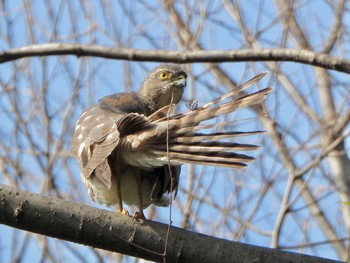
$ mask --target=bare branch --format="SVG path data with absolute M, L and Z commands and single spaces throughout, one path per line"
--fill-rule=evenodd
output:
M 215 63 L 222 62 L 259 61 L 284 61 L 297 62 L 310 65 L 317 66 L 346 73 L 350 73 L 350 61 L 346 59 L 336 57 L 325 54 L 316 53 L 308 50 L 279 48 L 275 49 L 251 49 L 229 50 L 225 51 L 217 50 L 206 51 L 202 50 L 194 51 L 177 51 L 155 50 L 142 50 L 123 48 L 117 48 L 105 46 L 95 45 L 67 44 L 53 43 L 47 44 L 40 44 L 11 49 L 6 51 L 0 52 L 0 63 L 3 63 L 27 57 L 40 56 L 65 55 L 74 55 L 79 57 L 86 56 L 102 57 L 112 59 L 139 61 L 169 62 L 176 63 L 184 63 L 207 62 Z
M 164 258 L 162 254 L 168 226 L 163 224 L 151 221 L 136 220 L 126 216 L 118 215 L 112 212 L 98 209 L 54 198 L 46 197 L 15 189 L 8 186 L 0 185 L 0 223 L 21 229 L 82 244 L 96 247 L 111 251 L 118 252 L 155 261 L 160 261 Z M 203 235 L 177 228 L 171 227 L 166 258 L 166 262 L 278 262 L 302 262 L 314 263 L 338 262 L 330 260 L 294 253 L 259 247 L 249 245 Z

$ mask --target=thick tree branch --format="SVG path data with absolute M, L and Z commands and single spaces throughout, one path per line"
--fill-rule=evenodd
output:
M 46 197 L 15 189 L 8 186 L 0 185 L 0 223 L 14 227 L 48 236 L 66 240 L 111 251 L 122 253 L 155 261 L 162 261 L 168 226 L 157 222 L 138 220 L 125 216 L 120 216 L 112 212 L 98 209 L 54 198 Z M 225 240 L 203 235 L 177 228 L 171 227 L 167 248 L 166 262 L 295 262 L 322 263 L 335 261 L 294 253 L 259 247 Z
M 155 50 L 141 50 L 94 45 L 68 44 L 50 43 L 48 44 L 41 44 L 11 49 L 6 51 L 0 52 L 0 63 L 3 63 L 26 57 L 39 56 L 62 55 L 90 56 L 124 60 L 164 62 L 181 63 L 210 62 L 216 63 L 221 62 L 261 61 L 284 61 L 297 62 L 301 63 L 338 71 L 346 73 L 350 73 L 350 60 L 335 57 L 325 54 L 316 53 L 308 50 L 292 49 L 251 49 L 229 50 L 223 51 L 217 50 L 179 51 Z

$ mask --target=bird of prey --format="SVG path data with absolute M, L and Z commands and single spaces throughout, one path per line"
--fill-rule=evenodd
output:
M 172 110 L 180 100 L 186 84 L 186 74 L 180 67 L 173 65 L 160 65 L 148 73 L 138 92 L 121 93 L 108 96 L 101 99 L 98 104 L 87 109 L 77 121 L 72 143 L 72 149 L 81 169 L 81 177 L 87 188 L 90 196 L 94 201 L 108 206 L 117 204 L 119 213 L 127 213 L 122 204 L 137 206 L 138 210 L 138 217 L 144 218 L 143 210 L 151 204 L 165 206 L 169 204 L 169 199 L 164 194 L 171 192 L 177 192 L 181 164 L 190 163 L 237 168 L 244 168 L 247 162 L 251 162 L 254 158 L 239 152 L 257 150 L 258 146 L 227 141 L 227 139 L 257 133 L 253 132 L 226 131 L 222 132 L 202 132 L 207 129 L 225 126 L 226 122 L 211 124 L 205 124 L 201 122 L 229 113 L 239 108 L 251 106 L 262 102 L 272 88 L 267 88 L 248 95 L 241 95 L 243 90 L 261 79 L 267 73 L 262 73 L 244 84 L 216 99 L 200 107 L 196 106 L 191 108 L 188 112 L 175 114 Z

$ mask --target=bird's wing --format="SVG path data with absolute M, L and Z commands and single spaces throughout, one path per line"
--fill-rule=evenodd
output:
M 235 168 L 244 168 L 247 162 L 251 162 L 255 158 L 239 152 L 256 150 L 258 146 L 251 144 L 240 144 L 235 142 L 225 141 L 221 139 L 231 138 L 239 136 L 260 133 L 260 131 L 248 132 L 234 132 L 230 131 L 226 132 L 197 133 L 200 122 L 214 118 L 221 115 L 230 113 L 239 108 L 244 107 L 248 107 L 262 102 L 272 89 L 268 88 L 245 96 L 236 98 L 229 102 L 219 105 L 211 104 L 215 107 L 204 107 L 194 111 L 188 112 L 179 117 L 178 115 L 173 120 L 170 116 L 168 120 L 164 120 L 158 123 L 157 128 L 158 134 L 154 139 L 159 141 L 152 145 L 152 152 L 161 156 L 167 156 L 166 160 L 172 160 L 172 162 L 187 163 L 194 163 L 206 165 L 223 166 Z M 166 145 L 158 142 L 166 136 Z
M 93 173 L 101 183 L 102 182 L 108 189 L 110 187 L 111 173 L 107 160 L 107 158 L 117 146 L 120 137 L 117 125 L 118 120 L 124 116 L 123 114 L 114 113 L 100 108 L 99 106 L 93 106 L 83 113 L 77 122 L 75 132 L 74 131 L 72 146 L 73 152 L 77 158 L 82 171 L 82 175 L 88 179 Z
M 237 168 L 244 168 L 247 162 L 254 160 L 254 158 L 238 152 L 256 150 L 258 146 L 250 144 L 242 144 L 222 140 L 227 138 L 260 133 L 262 131 L 244 132 L 237 131 L 201 133 L 198 130 L 221 126 L 225 126 L 228 122 L 214 124 L 200 125 L 201 122 L 232 112 L 239 108 L 252 106 L 263 101 L 272 89 L 267 88 L 244 96 L 239 97 L 237 91 L 228 93 L 197 109 L 181 114 L 177 114 L 171 115 L 167 114 L 171 106 L 167 106 L 159 110 L 145 119 L 154 125 L 152 129 L 136 132 L 126 136 L 125 141 L 129 144 L 130 150 L 128 155 L 130 160 L 133 160 L 133 165 L 151 167 L 156 167 L 169 162 L 173 165 L 184 163 L 194 163 L 206 165 L 223 166 Z M 264 74 L 251 79 L 248 83 L 238 87 L 238 91 L 241 91 L 251 84 L 259 80 Z M 226 103 L 221 103 L 227 98 L 232 96 L 237 97 Z M 140 153 L 144 153 L 136 158 L 133 157 L 133 153 Z
M 121 162 L 118 156 L 109 158 L 113 151 L 120 149 L 120 139 L 132 133 L 142 131 L 149 128 L 151 124 L 139 113 L 147 113 L 147 105 L 142 98 L 137 95 L 137 93 L 129 92 L 131 93 L 121 93 L 108 96 L 101 99 L 99 104 L 88 109 L 82 114 L 77 122 L 75 132 L 73 136 L 72 146 L 73 152 L 77 158 L 82 172 L 82 176 L 87 179 L 92 176 L 96 177 L 108 190 L 111 185 L 112 167 L 119 167 L 121 163 L 112 165 L 108 162 Z

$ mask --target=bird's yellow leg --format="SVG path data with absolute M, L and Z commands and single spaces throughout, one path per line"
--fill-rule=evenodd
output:
M 120 176 L 117 176 L 116 185 L 117 183 L 117 191 L 118 207 L 118 213 L 125 215 L 129 215 L 128 211 L 123 208 L 122 198 L 121 189 L 121 181 Z
M 146 219 L 146 218 L 143 212 L 143 208 L 142 191 L 142 187 L 141 176 L 138 176 L 137 180 L 138 194 L 139 201 L 138 204 L 139 211 L 135 213 L 134 218 Z

